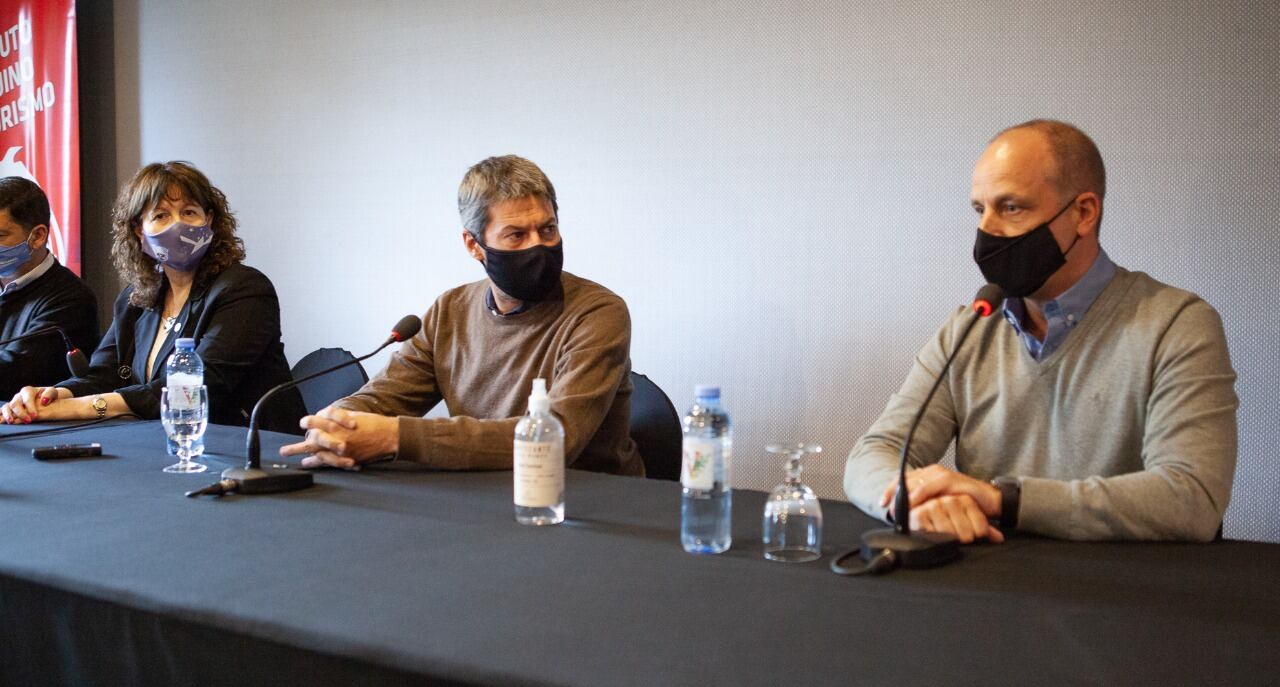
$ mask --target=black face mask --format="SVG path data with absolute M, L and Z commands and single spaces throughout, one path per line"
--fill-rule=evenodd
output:
M 1065 256 L 1079 239 L 1079 234 L 1065 252 L 1060 249 L 1050 229 L 1049 225 L 1075 203 L 1074 199 L 1056 214 L 1029 232 L 1015 237 L 1005 237 L 988 234 L 978 229 L 974 249 L 974 259 L 987 281 L 999 285 L 1008 297 L 1024 297 L 1035 293 L 1066 261 Z
M 563 264 L 563 238 L 558 244 L 549 247 L 540 245 L 521 250 L 505 251 L 482 246 L 485 256 L 484 267 L 490 279 L 506 295 L 522 301 L 541 301 L 548 297 L 559 283 Z

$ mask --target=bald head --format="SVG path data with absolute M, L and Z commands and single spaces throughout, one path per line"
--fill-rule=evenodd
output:
M 972 174 L 971 204 L 978 215 L 979 242 L 983 235 L 1012 238 L 1047 229 L 1066 261 L 1032 293 L 1027 296 L 1031 301 L 1055 298 L 1084 276 L 1099 252 L 1098 234 L 1102 213 L 1102 196 L 1105 186 L 1101 160 L 1093 143 L 1079 130 L 1060 122 L 1037 120 L 1004 130 L 992 140 L 977 161 Z
M 1105 197 L 1106 183 L 1104 163 L 1097 147 L 1091 138 L 1079 129 L 1062 121 L 1047 119 L 1034 119 L 1008 128 L 998 133 L 991 141 L 991 147 L 1008 138 L 1017 138 L 1028 144 L 1033 137 L 1041 139 L 1053 163 L 1049 171 L 1051 181 L 1063 199 L 1088 191 L 1096 194 L 1100 200 Z

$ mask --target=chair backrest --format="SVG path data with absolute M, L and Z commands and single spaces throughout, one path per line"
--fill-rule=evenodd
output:
M 644 375 L 632 372 L 631 379 L 633 386 L 630 416 L 630 435 L 637 445 L 645 466 L 647 477 L 657 479 L 678 480 L 680 476 L 682 444 L 682 430 L 680 417 L 667 395 L 652 381 Z
M 348 367 L 298 385 L 308 414 L 314 414 L 335 401 L 353 393 L 369 380 L 361 364 L 357 363 Z M 334 366 L 354 359 L 353 355 L 347 350 L 336 348 L 320 348 L 310 353 L 297 362 L 292 369 L 292 376 L 296 380 Z

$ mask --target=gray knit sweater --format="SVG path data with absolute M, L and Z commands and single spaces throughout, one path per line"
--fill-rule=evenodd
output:
M 1019 477 L 1022 491 L 1018 530 L 1069 539 L 1209 540 L 1214 537 L 1229 501 L 1237 452 L 1235 373 L 1231 365 L 1221 321 L 1215 310 L 1195 295 L 1161 283 L 1142 273 L 1120 269 L 1060 347 L 1039 363 L 1032 358 L 1008 322 L 993 316 L 976 324 L 916 432 L 908 461 L 915 468 L 939 461 L 954 439 L 959 471 L 985 481 L 1002 475 Z M 970 316 L 964 308 L 953 315 L 918 354 L 907 379 L 866 434 L 856 444 L 847 461 L 844 484 L 849 499 L 866 512 L 883 520 L 886 511 L 878 503 L 885 486 L 895 479 L 901 442 L 916 411 Z

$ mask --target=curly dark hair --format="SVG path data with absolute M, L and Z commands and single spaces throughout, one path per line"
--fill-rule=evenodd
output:
M 157 261 L 142 251 L 140 233 L 143 214 L 175 191 L 201 207 L 211 218 L 212 242 L 196 269 L 193 288 L 201 288 L 227 268 L 245 260 L 244 241 L 235 235 L 237 223 L 224 194 L 210 183 L 207 177 L 190 163 L 183 161 L 171 161 L 164 163 L 152 163 L 140 169 L 128 183 L 123 186 L 113 208 L 113 262 L 120 275 L 133 286 L 129 304 L 139 307 L 154 307 L 164 281 L 163 272 L 157 270 Z

